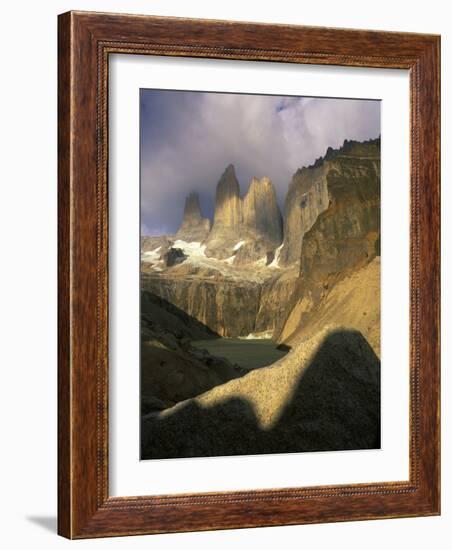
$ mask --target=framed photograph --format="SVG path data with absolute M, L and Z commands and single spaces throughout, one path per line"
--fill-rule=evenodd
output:
M 59 15 L 58 200 L 59 215 L 58 530 L 67 539 L 432 515 L 440 514 L 439 345 L 440 204 L 439 37 L 431 35 L 80 12 Z

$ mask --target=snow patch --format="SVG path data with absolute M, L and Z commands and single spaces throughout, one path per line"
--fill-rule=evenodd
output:
M 159 261 L 159 252 L 161 248 L 161 246 L 159 246 L 159 247 L 153 250 L 144 252 L 142 255 L 142 261 L 144 261 L 148 263 L 152 263 L 158 261 Z
M 255 262 L 255 265 L 260 266 L 267 266 L 267 257 L 265 256 Z
M 279 262 L 280 254 L 283 246 L 283 242 L 275 251 L 275 255 L 273 261 L 269 264 L 269 268 L 270 267 L 280 268 Z
M 156 254 L 160 251 L 161 247 L 160 245 L 159 247 L 150 251 L 148 251 L 144 252 L 144 255 L 147 256 L 151 256 Z
M 180 248 L 184 254 L 190 257 L 206 257 L 205 254 L 206 245 L 203 245 L 199 242 L 188 242 L 181 240 L 176 240 L 173 244 L 173 248 Z
M 271 330 L 267 330 L 267 331 L 256 333 L 251 333 L 246 336 L 242 336 L 238 338 L 240 339 L 248 340 L 255 339 L 271 339 L 273 335 L 273 331 Z

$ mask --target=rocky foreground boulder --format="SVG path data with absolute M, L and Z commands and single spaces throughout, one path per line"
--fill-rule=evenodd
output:
M 159 458 L 211 456 L 362 449 L 380 448 L 380 362 L 362 334 L 356 331 L 330 327 L 301 343 L 282 359 L 271 366 L 253 371 L 242 377 L 217 387 L 195 398 L 184 401 L 158 414 L 149 416 L 143 420 L 142 459 Z

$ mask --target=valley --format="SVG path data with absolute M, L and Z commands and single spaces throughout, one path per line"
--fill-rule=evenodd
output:
M 203 215 L 197 193 L 187 195 L 182 223 L 174 235 L 141 236 L 141 324 L 142 456 L 148 458 L 367 448 L 379 447 L 380 396 L 380 139 L 363 142 L 346 141 L 339 150 L 330 149 L 311 166 L 297 170 L 288 186 L 283 214 L 279 208 L 272 182 L 267 177 L 253 178 L 243 195 L 232 164 L 228 165 L 218 181 L 213 221 Z

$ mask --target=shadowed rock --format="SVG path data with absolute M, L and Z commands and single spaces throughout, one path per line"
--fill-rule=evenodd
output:
M 373 159 L 351 156 L 351 150 L 348 156 L 337 156 L 327 175 L 330 204 L 319 216 L 311 228 L 304 236 L 301 251 L 301 272 L 306 281 L 322 284 L 332 276 L 359 268 L 370 262 L 379 252 L 380 224 L 380 158 Z
M 167 267 L 171 267 L 182 262 L 186 259 L 186 256 L 181 249 L 172 247 L 164 254 L 164 260 L 165 264 Z
M 152 413 L 172 406 L 180 401 L 197 395 L 241 375 L 242 371 L 225 360 L 211 356 L 206 352 L 192 347 L 190 341 L 194 339 L 214 339 L 219 337 L 204 325 L 172 304 L 149 292 L 141 291 L 141 409 L 143 414 Z
M 211 225 L 209 219 L 202 216 L 198 194 L 195 192 L 191 192 L 187 197 L 185 203 L 183 221 L 176 235 L 176 238 L 189 242 L 201 242 L 206 238 L 210 231 Z

